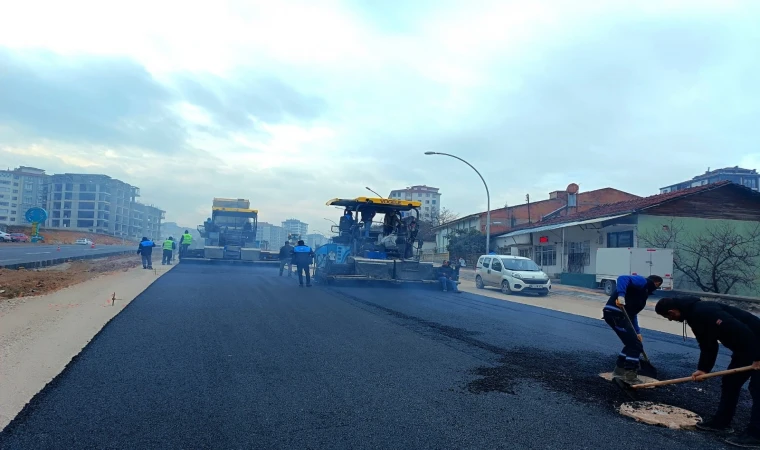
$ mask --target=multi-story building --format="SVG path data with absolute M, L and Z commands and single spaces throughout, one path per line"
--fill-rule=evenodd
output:
M 422 205 L 420 212 L 420 219 L 435 222 L 440 212 L 440 202 L 441 194 L 439 188 L 431 187 L 424 185 L 416 185 L 400 189 L 391 191 L 389 198 L 399 200 L 409 200 L 420 201 Z
M 282 227 L 290 234 L 296 234 L 304 236 L 308 233 L 308 224 L 301 221 L 297 219 L 289 219 L 282 222 Z
M 747 169 L 736 167 L 718 169 L 710 171 L 709 168 L 704 174 L 696 176 L 690 180 L 682 182 L 669 186 L 660 188 L 660 193 L 662 194 L 704 185 L 711 184 L 721 181 L 730 181 L 734 183 L 742 185 L 756 191 L 760 190 L 760 173 L 755 169 Z
M 47 193 L 49 176 L 45 174 L 44 170 L 31 167 L 22 166 L 12 170 L 0 170 L 0 225 L 26 225 L 25 212 L 32 207 L 46 207 Z
M 60 228 L 113 235 L 130 239 L 138 239 L 145 236 L 155 239 L 160 238 L 160 228 L 165 212 L 152 205 L 144 205 L 135 199 L 140 196 L 139 188 L 105 175 L 93 174 L 66 174 L 51 175 L 47 201 L 48 209 L 48 219 L 46 226 L 52 228 Z
M 269 250 L 278 250 L 288 239 L 288 232 L 283 227 L 274 225 L 266 222 L 259 222 L 257 226 L 257 235 L 256 240 L 260 243 L 261 248 Z

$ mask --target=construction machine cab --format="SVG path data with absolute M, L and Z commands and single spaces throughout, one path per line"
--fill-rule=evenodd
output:
M 383 259 L 411 259 L 415 257 L 415 244 L 418 251 L 421 247 L 421 241 L 416 240 L 419 226 L 419 209 L 422 203 L 418 201 L 389 199 L 366 197 L 359 197 L 354 199 L 333 199 L 327 202 L 327 206 L 343 207 L 344 211 L 337 226 L 332 229 L 338 234 L 333 238 L 333 242 L 349 246 L 353 255 L 383 255 Z M 382 222 L 378 221 L 378 216 L 382 216 Z

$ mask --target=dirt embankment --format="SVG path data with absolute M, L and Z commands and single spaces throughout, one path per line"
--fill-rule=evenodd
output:
M 88 238 L 97 245 L 121 245 L 123 241 L 127 246 L 134 242 L 129 240 L 122 241 L 122 239 L 117 237 L 99 234 L 82 232 L 55 230 L 41 229 L 39 233 L 45 237 L 45 244 L 74 244 L 77 239 L 84 238 Z M 16 232 L 31 235 L 31 228 L 19 227 L 8 227 L 8 232 Z
M 37 296 L 56 291 L 85 281 L 106 273 L 129 270 L 140 265 L 140 261 L 133 256 L 117 256 L 95 260 L 76 261 L 57 266 L 38 270 L 27 270 L 23 269 L 13 270 L 0 268 L 0 300 L 19 297 Z

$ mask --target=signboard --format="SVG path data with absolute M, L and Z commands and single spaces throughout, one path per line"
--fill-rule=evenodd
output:
M 547 236 L 540 236 L 539 238 L 539 242 L 542 243 L 548 243 L 549 241 L 549 237 Z

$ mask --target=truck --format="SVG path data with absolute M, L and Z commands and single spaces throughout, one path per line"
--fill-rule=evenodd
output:
M 658 248 L 598 248 L 596 255 L 596 283 L 609 296 L 615 291 L 617 278 L 622 275 L 640 275 L 646 277 L 650 275 L 657 275 L 663 278 L 662 290 L 673 290 L 673 250 Z
M 234 260 L 259 260 L 260 250 L 255 248 L 255 240 L 256 236 L 258 211 L 250 208 L 250 200 L 244 199 L 213 198 L 212 215 L 197 229 L 204 241 L 203 253 L 188 255 L 194 257 L 201 257 L 207 259 Z

